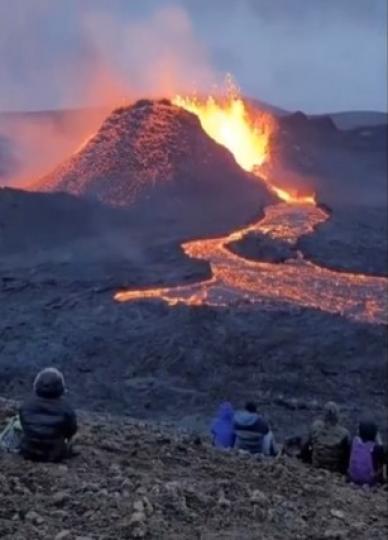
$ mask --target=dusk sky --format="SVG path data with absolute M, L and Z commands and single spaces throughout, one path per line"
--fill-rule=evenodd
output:
M 233 74 L 244 93 L 289 110 L 301 109 L 310 112 L 330 112 L 355 109 L 387 110 L 387 73 L 386 62 L 387 0 L 163 0 L 11 0 L 0 0 L 0 110 L 55 108 L 99 103 L 120 96 L 191 90 L 207 91 L 228 72 Z

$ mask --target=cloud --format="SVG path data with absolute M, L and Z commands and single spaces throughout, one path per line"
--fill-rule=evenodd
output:
M 51 2 L 47 0 L 34 0 L 34 4 L 21 0 L 15 0 L 12 6 L 0 5 L 0 76 L 4 83 L 0 89 L 0 110 L 32 108 L 65 107 L 86 104 L 97 104 L 134 95 L 162 93 L 171 93 L 176 90 L 201 89 L 215 79 L 215 71 L 209 67 L 206 50 L 195 36 L 190 20 L 181 6 L 168 6 L 134 16 L 132 12 L 123 17 L 122 12 L 102 1 L 80 3 L 75 0 L 69 0 L 65 3 Z M 122 2 L 116 2 L 116 6 L 126 7 Z
M 195 88 L 202 90 L 219 81 L 222 72 L 232 71 L 245 93 L 290 109 L 302 109 L 312 112 L 347 109 L 386 109 L 386 26 L 387 0 L 144 0 L 140 3 L 121 0 L 69 0 L 63 2 L 48 0 L 15 0 L 0 3 L 0 109 L 52 108 L 94 103 L 139 93 L 167 92 Z
M 210 51 L 216 50 L 224 58 L 231 54 L 235 68 L 234 72 L 246 92 L 288 109 L 301 109 L 311 112 L 323 112 L 353 109 L 386 109 L 387 67 L 386 38 L 387 5 L 386 0 L 372 0 L 368 3 L 361 0 L 276 0 L 257 0 L 229 1 L 220 18 L 222 2 L 214 1 L 206 8 L 206 18 L 202 13 L 201 37 L 206 41 Z M 193 9 L 194 3 L 187 2 Z
M 99 2 L 99 11 L 86 0 L 81 4 L 71 0 L 66 3 L 50 3 L 45 0 L 35 0 L 34 9 L 22 10 L 23 1 L 15 0 L 15 11 L 2 10 L 12 31 L 2 35 L 0 43 L 0 73 L 5 83 L 0 88 L 0 109 L 48 109 L 74 107 L 85 105 L 96 107 L 88 112 L 80 110 L 70 115 L 25 116 L 19 121 L 11 116 L 2 118 L 0 130 L 10 138 L 13 151 L 20 157 L 18 167 L 8 161 L 9 145 L 2 144 L 0 161 L 8 166 L 1 173 L 1 182 L 22 185 L 42 175 L 78 148 L 82 141 L 95 131 L 110 108 L 133 99 L 150 95 L 162 97 L 181 92 L 210 88 L 217 75 L 209 66 L 206 51 L 195 36 L 187 13 L 180 7 L 168 7 L 127 19 L 119 12 L 104 9 L 104 2 Z
M 146 18 L 128 21 L 120 21 L 116 16 L 110 16 L 105 13 L 89 14 L 85 17 L 85 24 L 90 41 L 95 49 L 97 56 L 104 65 L 109 65 L 114 73 L 119 77 L 122 84 L 133 95 L 172 95 L 177 92 L 186 92 L 195 89 L 209 88 L 216 77 L 208 62 L 206 50 L 194 35 L 192 26 L 186 12 L 180 7 L 171 6 L 158 10 Z

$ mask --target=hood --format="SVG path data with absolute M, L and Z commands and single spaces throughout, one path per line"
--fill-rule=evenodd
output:
M 329 425 L 336 425 L 339 421 L 339 410 L 338 405 L 334 402 L 330 402 L 325 403 L 324 410 L 324 422 Z
M 245 410 L 241 411 L 237 411 L 234 417 L 235 424 L 241 425 L 246 427 L 255 425 L 259 419 L 259 415 L 256 413 L 252 413 Z
M 232 420 L 234 415 L 234 411 L 232 406 L 229 402 L 225 402 L 220 405 L 220 406 L 218 410 L 216 419 L 221 420 L 230 421 Z
M 65 390 L 65 387 L 63 375 L 57 370 L 53 368 L 47 368 L 39 373 L 35 380 L 34 385 L 34 390 L 37 396 L 45 398 L 58 398 L 62 396 Z
M 377 426 L 374 421 L 367 419 L 366 420 L 362 420 L 359 425 L 359 435 L 362 440 L 362 441 L 366 442 L 368 441 L 375 442 L 377 436 L 378 430 Z

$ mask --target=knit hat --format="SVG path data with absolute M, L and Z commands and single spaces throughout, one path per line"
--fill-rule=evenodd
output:
M 53 367 L 48 367 L 39 372 L 35 379 L 33 386 L 34 391 L 39 397 L 50 398 L 57 398 L 63 395 L 65 391 L 65 383 L 63 375 L 58 369 Z

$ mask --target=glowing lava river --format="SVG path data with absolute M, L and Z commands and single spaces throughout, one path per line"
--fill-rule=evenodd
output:
M 316 226 L 327 219 L 328 215 L 317 206 L 310 204 L 281 204 L 267 207 L 265 217 L 256 224 L 235 232 L 226 237 L 192 241 L 183 245 L 183 249 L 189 257 L 206 260 L 211 264 L 212 278 L 206 281 L 172 287 L 122 291 L 115 294 L 115 299 L 120 302 L 143 299 L 160 299 L 172 306 L 180 302 L 190 305 L 233 306 L 245 304 L 261 304 L 264 309 L 279 309 L 279 304 L 314 308 L 327 312 L 341 315 L 354 320 L 380 324 L 387 322 L 386 299 L 387 279 L 383 278 L 335 271 L 323 268 L 304 260 L 300 253 L 298 257 L 280 264 L 259 262 L 248 260 L 233 253 L 226 247 L 229 243 L 240 239 L 250 232 L 264 233 L 272 238 L 288 242 L 291 246 L 295 246 L 300 236 L 311 233 Z
M 117 293 L 114 298 L 120 302 L 143 299 L 162 299 L 170 305 L 177 304 L 223 306 L 242 304 L 260 304 L 267 309 L 278 309 L 281 304 L 319 309 L 326 312 L 337 314 L 356 320 L 382 324 L 387 321 L 385 303 L 388 280 L 383 278 L 333 271 L 315 265 L 307 261 L 296 251 L 299 237 L 313 232 L 314 228 L 330 217 L 316 205 L 314 194 L 303 195 L 281 188 L 266 176 L 266 165 L 271 164 L 271 137 L 276 135 L 276 127 L 272 119 L 263 113 L 251 118 L 243 100 L 233 88 L 222 101 L 212 97 L 204 101 L 193 98 L 176 96 L 174 103 L 199 117 L 202 127 L 210 137 L 230 150 L 239 165 L 247 171 L 254 172 L 283 203 L 267 207 L 264 218 L 255 224 L 221 238 L 190 241 L 181 246 L 188 257 L 209 261 L 212 272 L 212 279 L 192 284 L 179 285 L 174 287 L 123 291 Z M 257 233 L 266 235 L 273 241 L 281 240 L 294 249 L 297 256 L 281 264 L 253 261 L 232 253 L 227 245 L 242 239 L 248 233 Z

